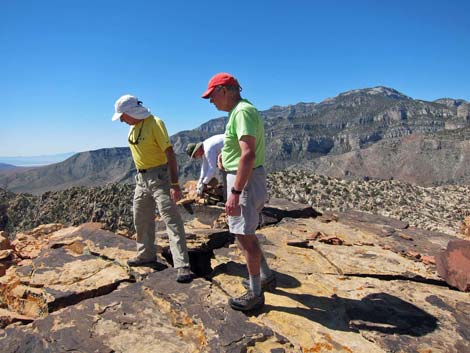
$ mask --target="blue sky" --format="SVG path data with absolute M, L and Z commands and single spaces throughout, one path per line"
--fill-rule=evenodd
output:
M 66 0 L 48 1 L 0 0 L 0 104 L 1 108 L 0 156 L 27 156 L 89 150 L 126 145 L 127 125 L 111 121 L 115 99 L 129 92 L 139 97 L 152 112 L 164 120 L 170 134 L 196 127 L 210 119 L 224 115 L 200 97 L 212 75 L 223 70 L 236 76 L 244 88 L 243 94 L 262 111 L 276 105 L 287 105 L 301 102 L 318 102 L 348 90 L 382 85 L 394 88 L 416 99 L 431 100 L 448 97 L 470 100 L 470 1 L 295 1 L 172 1 Z

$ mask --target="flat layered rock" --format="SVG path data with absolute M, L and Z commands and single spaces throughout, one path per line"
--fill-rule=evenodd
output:
M 124 261 L 133 255 L 135 246 L 134 242 L 126 238 L 117 236 L 113 233 L 99 229 L 99 224 L 86 224 L 80 227 L 74 227 L 67 230 L 63 229 L 56 233 L 52 233 L 47 242 L 44 238 L 40 240 L 42 246 L 33 259 L 23 266 L 13 266 L 9 268 L 5 276 L 0 278 L 0 300 L 8 309 L 30 317 L 42 317 L 63 307 L 71 305 L 84 299 L 106 294 L 116 289 L 120 283 L 134 281 L 134 276 L 127 266 L 122 266 L 114 255 L 122 256 L 118 259 Z M 32 242 L 28 242 L 29 246 L 38 249 Z
M 277 274 L 278 286 L 274 292 L 266 294 L 266 305 L 257 318 L 293 343 L 298 351 L 307 352 L 452 352 L 456 353 L 470 351 L 470 321 L 466 318 L 470 315 L 469 294 L 452 290 L 437 274 L 435 264 L 422 262 L 406 252 L 411 249 L 425 253 L 438 249 L 440 244 L 453 238 L 444 234 L 445 240 L 436 241 L 439 233 L 412 229 L 395 220 L 379 219 L 370 224 L 367 220 L 371 215 L 355 215 L 346 219 L 340 213 L 326 221 L 324 217 L 301 219 L 285 219 L 277 224 L 261 229 L 259 235 L 267 260 Z M 227 251 L 217 251 L 213 264 L 213 281 L 217 283 L 230 295 L 240 295 L 244 290 L 240 280 L 247 276 L 241 252 L 234 246 Z
M 2 329 L 6 327 L 15 323 L 19 323 L 26 324 L 32 322 L 35 318 L 30 317 L 22 315 L 12 311 L 6 309 L 0 308 L 0 329 Z
M 154 268 L 129 268 L 124 262 L 135 253 L 135 241 L 99 229 L 99 225 L 91 224 L 68 230 L 63 229 L 51 234 L 47 246 L 34 257 L 8 269 L 6 275 L 0 278 L 1 300 L 5 300 L 5 282 L 19 307 L 27 308 L 23 313 L 43 311 L 48 314 L 22 327 L 32 317 L 25 315 L 5 324 L 16 322 L 0 332 L 0 346 L 3 352 L 150 352 L 261 352 L 265 353 L 298 352 L 414 352 L 453 353 L 470 352 L 470 294 L 456 290 L 439 276 L 432 258 L 444 250 L 453 237 L 408 226 L 406 222 L 355 212 L 314 214 L 307 206 L 273 200 L 264 215 L 273 223 L 257 231 L 269 264 L 276 271 L 278 286 L 274 291 L 265 293 L 266 305 L 261 311 L 245 314 L 231 310 L 227 304 L 228 298 L 245 292 L 240 280 L 247 277 L 245 261 L 233 238 L 221 224 L 222 208 L 193 205 L 184 216 L 192 268 L 210 272 L 188 284 L 178 284 L 175 280 L 175 270 L 170 267 L 159 272 Z M 165 231 L 160 222 L 157 226 L 157 244 L 165 259 L 171 263 Z M 22 303 L 23 298 L 32 298 Z
M 3 353 L 16 352 L 127 352 L 131 353 L 154 352 L 246 352 L 249 346 L 255 351 L 260 351 L 257 347 L 269 347 L 270 351 L 287 352 L 292 351 L 293 344 L 256 320 L 251 320 L 242 313 L 232 311 L 227 304 L 227 297 L 221 290 L 202 279 L 197 279 L 190 284 L 179 284 L 174 281 L 174 270 L 168 270 L 152 274 L 145 281 L 125 286 L 105 296 L 86 300 L 81 303 L 52 314 L 45 318 L 34 322 L 30 327 L 6 329 L 0 339 Z

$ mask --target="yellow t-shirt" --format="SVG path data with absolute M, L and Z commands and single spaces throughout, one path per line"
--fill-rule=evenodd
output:
M 162 120 L 151 115 L 135 125 L 131 126 L 128 137 L 129 145 L 135 165 L 137 169 L 147 169 L 168 163 L 165 151 L 168 147 L 172 147 L 165 125 Z

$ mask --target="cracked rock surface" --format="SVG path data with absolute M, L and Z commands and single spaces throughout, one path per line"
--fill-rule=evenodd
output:
M 455 236 L 413 227 L 407 222 L 357 211 L 319 213 L 308 206 L 273 198 L 265 209 L 262 228 L 258 232 L 268 263 L 276 273 L 278 286 L 274 291 L 265 293 L 266 304 L 261 311 L 245 314 L 231 310 L 227 303 L 229 297 L 243 293 L 242 278 L 247 276 L 245 263 L 241 253 L 226 230 L 217 228 L 221 210 L 201 206 L 184 216 L 192 268 L 208 271 L 187 285 L 175 282 L 176 271 L 171 267 L 171 258 L 165 253 L 166 245 L 164 230 L 157 223 L 158 259 L 165 266 L 127 267 L 126 260 L 135 254 L 135 241 L 102 229 L 95 223 L 61 229 L 57 225 L 48 227 L 49 232 L 32 232 L 20 252 L 9 259 L 11 265 L 0 279 L 0 345 L 2 352 L 255 352 L 277 353 L 286 352 L 470 352 L 469 293 L 461 292 L 450 286 L 438 276 L 434 259 Z

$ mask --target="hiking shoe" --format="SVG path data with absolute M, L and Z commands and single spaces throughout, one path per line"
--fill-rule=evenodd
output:
M 156 263 L 156 259 L 148 259 L 148 260 L 137 258 L 139 257 L 135 257 L 128 260 L 127 259 L 127 264 L 130 266 L 139 266 L 146 265 L 154 263 Z
M 236 298 L 229 299 L 229 304 L 232 309 L 240 311 L 248 311 L 257 309 L 261 308 L 264 304 L 265 300 L 263 292 L 260 296 L 256 296 L 251 290 L 249 290 L 241 296 Z
M 273 272 L 270 276 L 262 280 L 261 281 L 261 285 L 262 291 L 265 291 L 270 292 L 274 291 L 277 285 L 276 276 Z M 247 289 L 251 288 L 250 287 L 250 284 L 249 279 L 243 279 L 242 281 L 242 285 Z
M 181 267 L 177 269 L 177 276 L 176 281 L 180 283 L 188 283 L 192 281 L 193 277 L 193 275 L 189 267 L 185 266 L 187 267 Z

